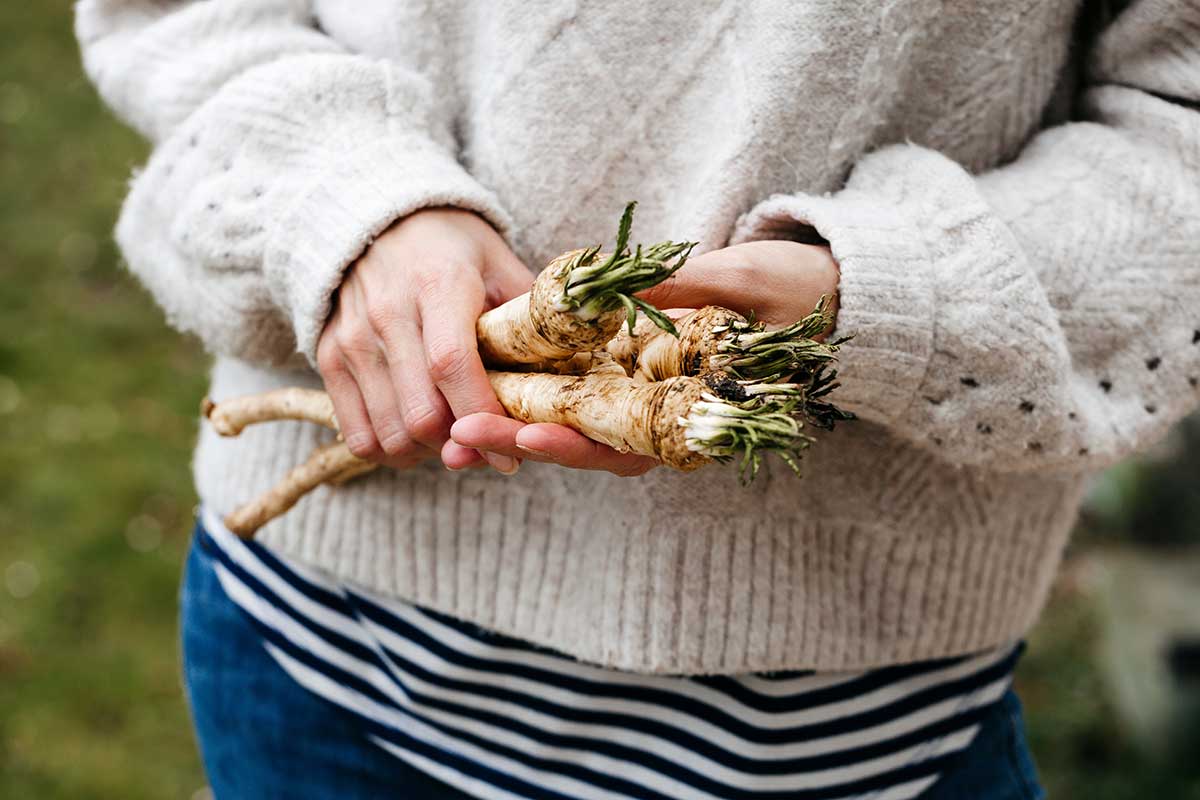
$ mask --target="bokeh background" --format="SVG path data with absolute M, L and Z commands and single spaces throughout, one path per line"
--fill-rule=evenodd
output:
M 208 362 L 196 343 L 169 331 L 150 299 L 121 268 L 110 234 L 129 174 L 145 158 L 146 146 L 104 111 L 79 69 L 68 0 L 0 4 L 0 798 L 206 798 L 180 682 L 176 624 L 177 586 L 195 504 L 188 467 Z M 1038 766 L 1052 798 L 1200 798 L 1200 420 L 1193 419 L 1139 461 L 1121 466 L 1097 480 L 1048 612 L 1033 635 L 1018 677 Z

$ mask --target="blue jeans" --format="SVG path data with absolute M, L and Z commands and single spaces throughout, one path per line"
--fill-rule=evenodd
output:
M 194 540 L 186 567 L 181 599 L 184 676 L 194 724 L 206 773 L 217 800 L 288 798 L 294 800 L 401 798 L 408 800 L 455 800 L 471 797 L 426 775 L 368 740 L 355 716 L 298 685 L 265 651 L 260 634 L 243 611 L 228 598 L 217 579 L 212 556 Z M 982 729 L 973 743 L 924 796 L 930 800 L 1030 800 L 1043 797 L 1024 738 L 1019 701 L 1011 690 L 982 721 Z

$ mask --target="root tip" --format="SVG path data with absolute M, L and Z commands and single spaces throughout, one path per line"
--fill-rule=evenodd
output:
M 254 538 L 259 526 L 251 520 L 243 519 L 237 511 L 228 515 L 223 521 L 227 529 L 243 540 L 250 540 Z

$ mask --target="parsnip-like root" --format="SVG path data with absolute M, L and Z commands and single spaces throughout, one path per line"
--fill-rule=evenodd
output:
M 644 319 L 639 320 L 633 332 L 621 331 L 609 342 L 606 349 L 626 370 L 627 374 L 641 381 L 650 382 L 678 376 L 696 376 L 710 370 L 710 361 L 718 352 L 725 335 L 735 323 L 745 322 L 744 318 L 735 312 L 716 306 L 707 306 L 673 320 L 678 336 L 672 336 Z
M 611 368 L 580 376 L 533 373 L 489 372 L 491 384 L 507 414 L 526 423 L 548 422 L 565 425 L 615 449 L 650 456 L 677 470 L 691 471 L 713 461 L 741 460 L 743 478 L 748 480 L 757 472 L 763 453 L 776 452 L 796 470 L 800 452 L 812 443 L 793 412 L 802 396 L 795 386 L 777 386 L 746 395 L 741 402 L 725 400 L 711 393 L 703 380 L 692 377 L 674 377 L 655 383 L 639 383 Z
M 529 293 L 512 299 L 480 316 L 476 328 L 479 351 L 484 362 L 490 365 L 505 366 L 566 360 L 579 352 L 595 349 L 617 333 L 626 320 L 626 312 L 623 306 L 587 317 L 570 310 L 558 310 L 566 275 L 586 257 L 600 258 L 590 251 L 576 250 L 558 257 L 539 273 Z
M 624 374 L 607 371 L 579 376 L 526 373 L 490 372 L 489 378 L 502 406 L 512 418 L 528 423 L 549 422 L 565 425 L 618 450 L 656 457 L 675 469 L 688 470 L 697 468 L 710 460 L 687 447 L 685 432 L 676 419 L 688 413 L 692 404 L 699 401 L 706 388 L 701 382 L 680 378 L 652 385 L 636 385 Z
M 481 357 L 488 366 L 505 367 L 565 360 L 580 352 L 602 349 L 628 319 L 631 325 L 640 310 L 662 327 L 673 332 L 672 323 L 655 308 L 635 297 L 633 293 L 659 284 L 682 266 L 695 243 L 664 242 L 644 248 L 640 245 L 631 251 L 628 244 L 634 204 L 629 204 L 622 217 L 613 253 L 601 254 L 599 246 L 568 252 L 553 260 L 537 277 L 531 291 L 481 315 L 475 328 Z
M 271 520 L 281 515 L 295 505 L 301 497 L 323 483 L 340 484 L 375 468 L 375 464 L 363 461 L 352 454 L 344 442 L 336 441 L 316 449 L 304 463 L 291 470 L 280 482 L 258 498 L 229 514 L 224 521 L 229 530 L 243 538 L 251 538 L 257 530 Z
M 637 383 L 606 352 L 579 354 L 569 361 L 574 369 L 588 368 L 585 374 L 489 372 L 491 384 L 507 414 L 520 421 L 561 423 L 620 451 L 651 456 L 676 469 L 689 472 L 711 462 L 740 459 L 743 480 L 754 478 L 764 453 L 775 452 L 796 470 L 801 451 L 812 444 L 795 412 L 804 397 L 804 388 L 789 384 L 738 384 L 736 400 L 719 397 L 711 391 L 719 386 L 711 378 L 673 377 L 654 383 Z M 323 483 L 338 485 L 375 469 L 377 465 L 358 459 L 341 440 L 322 446 L 263 495 L 225 517 L 225 525 L 238 536 L 250 539 L 260 527 L 294 506 L 302 496 Z M 216 404 L 206 401 L 203 411 L 223 435 L 236 436 L 247 425 L 271 420 L 300 419 L 337 428 L 326 393 L 308 390 L 279 390 Z
M 375 469 L 377 465 L 355 457 L 341 439 L 315 450 L 305 462 L 291 471 L 278 483 L 261 496 L 229 514 L 224 521 L 227 527 L 240 537 L 251 538 L 260 527 L 289 509 L 305 494 L 322 483 L 339 485 Z M 335 431 L 339 430 L 331 399 L 325 391 L 290 387 L 215 403 L 206 397 L 200 410 L 222 436 L 237 436 L 249 425 L 270 421 L 292 420 L 313 422 Z
M 621 330 L 607 345 L 607 349 L 630 375 L 642 381 L 656 381 L 678 375 L 700 375 L 712 370 L 723 370 L 738 380 L 772 382 L 789 381 L 798 375 L 807 376 L 835 360 L 839 342 L 827 343 L 814 340 L 831 325 L 827 299 L 823 298 L 814 312 L 793 324 L 778 330 L 767 330 L 764 324 L 747 319 L 730 310 L 714 306 L 703 307 L 674 321 L 678 336 L 664 335 L 663 331 L 640 321 L 631 334 Z
M 201 406 L 202 414 L 210 421 L 217 432 L 224 436 L 237 436 L 246 426 L 265 421 L 286 420 L 309 421 L 337 431 L 338 427 L 331 399 L 325 391 L 293 387 L 289 387 L 215 403 L 206 397 Z

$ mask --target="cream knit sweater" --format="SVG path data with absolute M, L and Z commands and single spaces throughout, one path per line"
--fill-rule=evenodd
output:
M 87 69 L 108 102 L 157 146 L 133 184 L 116 232 L 127 260 L 179 328 L 197 334 L 216 356 L 211 392 L 218 399 L 287 384 L 320 385 L 308 364 L 342 272 L 393 220 L 423 206 L 453 204 L 485 214 L 533 269 L 564 249 L 606 240 L 625 200 L 640 200 L 637 239 L 696 238 L 705 250 L 752 239 L 824 237 L 841 266 L 839 333 L 850 333 L 837 401 L 861 415 L 813 449 L 803 482 L 776 468 L 745 490 L 725 468 L 623 479 L 526 463 L 517 476 L 448 473 L 437 463 L 315 493 L 261 534 L 271 546 L 358 583 L 598 663 L 636 670 L 693 673 L 795 668 L 860 668 L 978 650 L 1023 635 L 1043 605 L 1087 475 L 1157 438 L 1200 399 L 1200 17 L 1196 0 L 1142 0 L 1106 18 L 1072 0 L 830 2 L 826 0 L 613 0 L 586 4 L 569 0 L 325 0 L 82 0 L 76 23 Z M 224 441 L 203 430 L 195 464 L 200 497 L 222 513 L 265 489 L 322 438 L 314 427 L 279 422 Z

